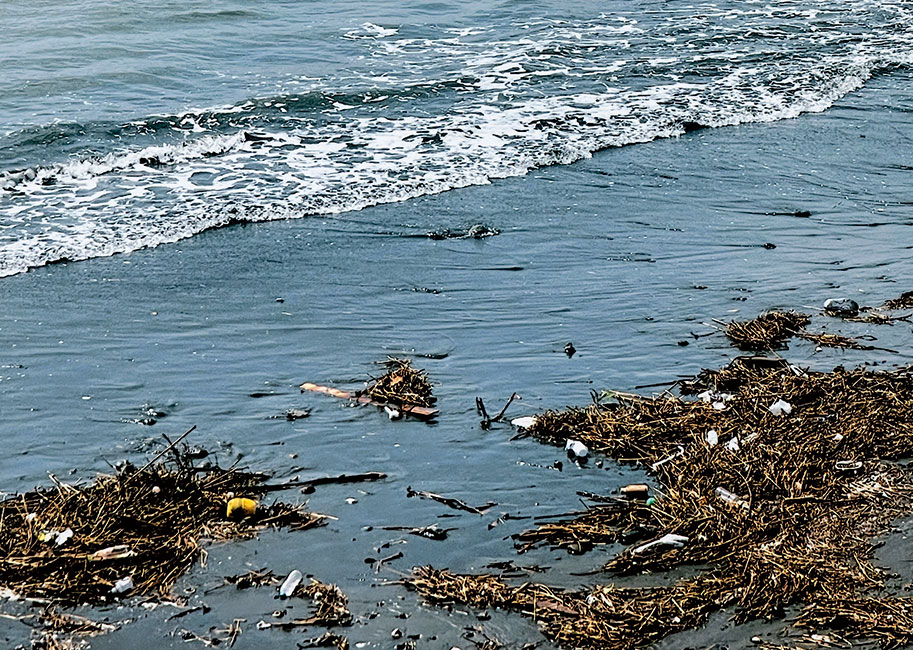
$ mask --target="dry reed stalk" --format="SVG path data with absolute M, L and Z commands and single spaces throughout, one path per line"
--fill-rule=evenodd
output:
M 410 583 L 428 600 L 516 610 L 539 621 L 546 636 L 564 647 L 629 649 L 654 642 L 672 633 L 702 625 L 711 612 L 732 605 L 736 622 L 781 618 L 789 607 L 804 607 L 796 624 L 812 629 L 828 626 L 851 638 L 876 638 L 886 649 L 913 642 L 913 608 L 906 599 L 872 596 L 885 588 L 885 573 L 873 564 L 871 539 L 888 531 L 892 521 L 913 511 L 913 467 L 895 462 L 913 456 L 913 377 L 909 369 L 883 372 L 837 368 L 831 373 L 807 372 L 778 360 L 741 358 L 719 371 L 706 371 L 679 386 L 683 394 L 703 392 L 707 401 L 672 397 L 644 398 L 619 397 L 615 403 L 597 403 L 539 416 L 529 433 L 543 442 L 562 446 L 570 437 L 584 442 L 590 449 L 651 469 L 661 489 L 654 505 L 604 497 L 586 511 L 558 517 L 515 537 L 521 551 L 540 544 L 573 549 L 610 542 L 629 546 L 603 567 L 613 575 L 666 571 L 685 564 L 697 567 L 698 575 L 667 588 L 622 589 L 604 585 L 571 593 L 529 583 L 515 587 L 492 576 L 459 576 L 426 568 L 417 570 Z M 791 413 L 778 415 L 769 409 L 778 399 L 789 403 Z M 671 534 L 685 542 L 645 545 Z M 711 428 L 719 444 L 707 442 Z M 719 488 L 734 496 L 721 499 Z
M 898 298 L 886 301 L 883 305 L 883 309 L 894 310 L 913 308 L 913 291 L 903 292 Z
M 103 603 L 120 597 L 112 589 L 117 581 L 130 575 L 134 587 L 126 593 L 168 601 L 173 583 L 204 555 L 203 539 L 220 540 L 251 537 L 266 526 L 306 529 L 322 524 L 324 517 L 306 512 L 302 507 L 280 503 L 259 507 L 255 515 L 241 521 L 226 520 L 226 503 L 233 494 L 255 497 L 266 476 L 232 469 L 208 468 L 204 472 L 181 463 L 175 468 L 161 462 L 142 472 L 130 469 L 113 476 L 102 475 L 89 485 L 66 485 L 57 481 L 55 488 L 42 488 L 0 502 L 0 583 L 23 597 L 44 599 L 67 605 Z M 57 545 L 57 534 L 70 530 L 73 536 Z
M 432 392 L 432 385 L 424 371 L 412 368 L 410 361 L 406 359 L 390 358 L 384 364 L 388 370 L 366 388 L 361 393 L 378 402 L 402 406 L 417 406 L 430 407 L 437 401 Z
M 770 350 L 786 348 L 785 341 L 795 335 L 810 323 L 810 317 L 806 314 L 790 311 L 786 312 L 770 311 L 748 321 L 734 321 L 727 324 L 725 330 L 727 336 L 739 349 L 754 350 Z

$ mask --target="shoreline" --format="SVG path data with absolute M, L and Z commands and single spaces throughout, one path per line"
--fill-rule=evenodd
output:
M 208 568 L 196 568 L 178 585 L 203 592 L 226 575 L 268 566 L 278 574 L 297 567 L 343 589 L 359 622 L 351 640 L 388 648 L 392 628 L 421 634 L 430 647 L 457 645 L 464 619 L 513 640 L 540 638 L 533 625 L 496 615 L 490 623 L 426 608 L 396 587 L 371 587 L 378 579 L 363 559 L 400 536 L 379 530 L 380 525 L 455 525 L 450 542 L 409 538 L 395 570 L 431 563 L 467 573 L 504 558 L 551 566 L 545 578 L 575 585 L 573 574 L 601 565 L 603 555 L 570 556 L 541 549 L 518 558 L 508 537 L 528 526 L 522 519 L 488 529 L 489 518 L 468 515 L 442 519 L 439 505 L 404 497 L 407 485 L 477 504 L 496 500 L 495 516 L 561 513 L 579 505 L 577 490 L 602 493 L 645 479 L 641 472 L 606 462 L 603 467 L 548 469 L 563 453 L 530 440 L 511 441 L 505 430 L 481 431 L 472 398 L 480 395 L 491 408 L 518 390 L 524 398 L 510 407 L 511 417 L 586 402 L 590 390 L 623 390 L 723 365 L 733 353 L 721 335 L 702 338 L 712 318 L 731 319 L 778 307 L 802 308 L 842 294 L 873 305 L 900 293 L 911 274 L 907 157 L 895 144 L 913 135 L 899 108 L 909 96 L 903 74 L 874 81 L 827 112 L 787 122 L 698 131 L 680 138 L 607 151 L 568 167 L 542 169 L 525 177 L 344 215 L 215 230 L 180 243 L 120 256 L 46 268 L 0 281 L 3 302 L 2 415 L 7 454 L 0 461 L 0 488 L 23 492 L 46 480 L 46 471 L 68 480 L 88 480 L 118 460 L 142 456 L 167 434 L 198 425 L 198 442 L 226 460 L 276 470 L 279 479 L 380 470 L 391 478 L 368 490 L 333 485 L 310 496 L 311 508 L 339 516 L 339 521 L 308 535 L 303 550 L 281 534 L 266 534 L 259 542 L 213 547 Z M 435 383 L 441 414 L 436 424 L 390 422 L 384 415 L 299 393 L 302 381 L 356 388 L 379 358 L 413 354 Z M 816 351 L 812 342 L 797 342 L 789 353 L 814 369 L 870 363 L 907 365 L 906 325 L 878 329 L 879 344 L 902 352 Z M 172 613 L 152 611 L 117 633 L 93 640 L 93 647 L 184 648 L 165 620 Z M 190 621 L 196 630 L 273 610 L 269 596 L 210 598 L 214 613 Z M 482 223 L 501 232 L 485 239 L 433 241 L 413 234 Z M 312 408 L 311 416 L 294 422 L 276 417 L 290 408 Z M 152 427 L 136 423 L 148 407 L 163 414 Z M 264 639 L 248 633 L 234 647 L 253 647 Z M 843 333 L 864 336 L 872 326 L 853 323 Z M 11 623 L 2 633 L 9 639 L 23 631 Z M 578 351 L 571 359 L 563 351 L 569 340 Z

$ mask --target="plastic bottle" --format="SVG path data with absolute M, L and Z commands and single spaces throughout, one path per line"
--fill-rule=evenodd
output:
M 620 491 L 623 495 L 629 499 L 647 499 L 649 495 L 649 486 L 645 484 L 631 484 L 621 488 Z
M 111 590 L 112 593 L 119 594 L 125 593 L 134 589 L 134 585 L 132 580 L 132 576 L 126 576 L 115 583 Z
M 747 502 L 742 499 L 737 495 L 721 487 L 716 487 L 715 492 L 716 496 L 727 503 L 747 510 L 749 506 Z
M 568 439 L 566 443 L 565 449 L 568 453 L 569 456 L 576 458 L 586 458 L 588 455 L 588 449 L 585 444 L 576 440 Z
M 302 573 L 296 569 L 291 572 L 279 588 L 279 596 L 282 598 L 288 598 L 293 594 L 303 577 Z

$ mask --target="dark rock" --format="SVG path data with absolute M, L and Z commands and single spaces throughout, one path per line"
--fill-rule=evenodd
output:
M 836 299 L 832 298 L 825 301 L 824 306 L 824 310 L 828 315 L 846 318 L 855 317 L 859 312 L 859 305 L 854 300 L 847 298 L 840 298 Z
M 287 420 L 292 421 L 308 417 L 311 413 L 310 409 L 290 408 L 292 409 L 288 409 L 285 415 Z

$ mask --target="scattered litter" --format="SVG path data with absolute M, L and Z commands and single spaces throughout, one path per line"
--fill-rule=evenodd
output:
M 391 421 L 401 419 L 402 415 L 401 411 L 393 407 L 384 404 L 383 408 L 386 413 Z
M 714 446 L 718 444 L 719 440 L 718 433 L 714 430 L 710 428 L 705 435 L 705 439 L 709 446 Z
M 303 578 L 303 575 L 300 570 L 294 568 L 288 575 L 278 590 L 278 594 L 280 598 L 288 598 L 292 596 Z
M 127 576 L 118 580 L 117 580 L 111 589 L 111 592 L 115 594 L 122 594 L 134 590 L 134 584 L 131 576 Z
M 679 445 L 674 453 L 651 464 L 651 469 L 655 472 L 658 468 L 667 463 L 672 461 L 685 453 L 684 446 Z
M 778 399 L 767 408 L 773 415 L 778 416 L 787 415 L 791 414 L 792 410 L 792 405 L 782 399 Z
M 250 517 L 252 517 L 256 514 L 258 506 L 257 501 L 247 498 L 236 497 L 229 500 L 226 507 L 226 517 L 227 519 L 236 521 Z
M 645 484 L 631 484 L 621 488 L 620 493 L 629 499 L 637 499 L 646 500 L 649 495 L 649 486 Z
M 842 472 L 855 472 L 863 467 L 863 463 L 861 461 L 843 460 L 839 460 L 835 462 L 835 469 Z
M 715 492 L 716 496 L 728 504 L 739 507 L 745 510 L 749 510 L 749 504 L 737 495 L 721 487 L 716 487 Z
M 725 444 L 725 448 L 730 451 L 735 452 L 739 451 L 740 447 L 740 441 L 738 436 L 734 436 Z
M 535 416 L 524 416 L 515 418 L 510 421 L 511 425 L 520 429 L 528 429 L 532 428 L 535 424 L 537 419 Z
M 94 605 L 109 602 L 113 587 L 129 575 L 132 586 L 127 591 L 155 602 L 172 598 L 169 592 L 176 581 L 204 554 L 203 539 L 218 541 L 252 537 L 268 526 L 304 529 L 321 525 L 326 517 L 307 512 L 300 506 L 278 503 L 256 510 L 256 515 L 237 522 L 227 519 L 226 494 L 234 491 L 255 494 L 268 476 L 210 464 L 202 472 L 178 445 L 184 436 L 175 440 L 140 470 L 128 463 L 115 475 L 99 475 L 91 484 L 67 485 L 52 477 L 55 484 L 0 501 L 4 543 L 0 549 L 0 583 L 25 598 L 42 599 L 61 605 Z M 45 525 L 47 542 L 41 542 L 35 531 L 35 519 Z M 166 463 L 157 460 L 167 453 L 171 459 Z M 157 496 L 151 492 L 156 485 L 162 488 Z M 50 543 L 59 539 L 65 543 L 60 546 Z
M 697 395 L 697 398 L 704 403 L 709 403 L 716 410 L 725 410 L 727 407 L 727 403 L 732 400 L 733 396 L 728 393 L 720 393 L 710 390 L 706 390 Z
M 585 444 L 579 441 L 571 439 L 567 439 L 565 446 L 565 450 L 569 457 L 576 459 L 585 459 L 588 455 L 589 451 Z
M 657 539 L 632 549 L 633 554 L 640 554 L 652 548 L 665 546 L 675 548 L 682 548 L 690 539 L 686 536 L 669 533 Z
M 311 413 L 311 409 L 301 408 L 291 408 L 286 411 L 285 416 L 287 420 L 292 421 L 299 419 L 305 418 L 309 417 Z
M 127 545 L 114 545 L 86 555 L 89 561 L 101 561 L 121 559 L 127 558 L 135 556 L 135 552 Z
M 475 514 L 484 515 L 489 509 L 497 504 L 493 502 L 489 502 L 483 506 L 477 507 L 471 506 L 458 499 L 443 496 L 426 491 L 414 490 L 409 485 L 407 488 L 407 497 L 417 497 L 436 501 L 454 509 L 465 511 Z
M 531 435 L 542 442 L 563 447 L 570 437 L 607 456 L 643 469 L 681 458 L 655 475 L 662 495 L 651 508 L 646 502 L 604 496 L 574 512 L 537 518 L 535 527 L 512 536 L 520 553 L 542 544 L 575 552 L 600 545 L 624 544 L 628 550 L 609 557 L 596 584 L 571 589 L 506 579 L 503 575 L 460 575 L 428 568 L 415 569 L 409 582 L 428 603 L 518 612 L 533 619 L 548 641 L 567 648 L 632 650 L 657 644 L 672 633 L 705 628 L 720 610 L 737 624 L 759 620 L 776 621 L 814 633 L 839 632 L 840 644 L 880 642 L 886 648 L 909 646 L 913 624 L 913 599 L 899 590 L 874 563 L 873 542 L 913 511 L 913 465 L 903 461 L 913 456 L 913 368 L 879 372 L 869 368 L 795 372 L 783 358 L 741 356 L 722 369 L 701 371 L 694 379 L 677 381 L 682 399 L 667 392 L 655 397 L 621 397 L 539 415 Z M 705 391 L 728 392 L 735 397 L 721 412 L 689 397 Z M 739 439 L 740 454 L 708 452 L 706 437 L 711 430 L 722 440 Z M 789 417 L 773 417 L 767 406 L 778 399 L 793 407 Z M 634 587 L 612 577 L 650 575 L 649 582 Z M 674 543 L 652 544 L 674 534 L 688 539 L 665 539 Z
M 70 528 L 66 528 L 65 530 L 57 534 L 54 540 L 56 546 L 62 546 L 73 537 L 73 530 Z

